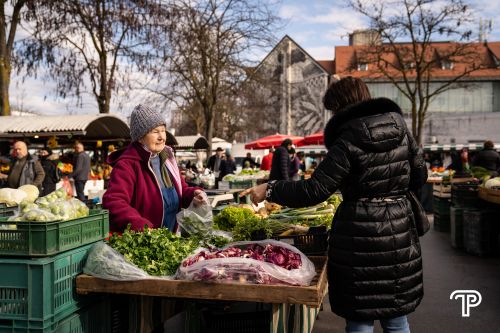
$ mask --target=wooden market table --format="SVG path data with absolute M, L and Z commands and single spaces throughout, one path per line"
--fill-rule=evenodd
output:
M 219 301 L 253 302 L 271 305 L 271 323 L 269 328 L 271 333 L 308 333 L 312 331 L 313 325 L 327 291 L 326 257 L 309 257 L 315 265 L 317 274 L 313 279 L 310 286 L 266 285 L 229 283 L 214 283 L 194 281 L 154 279 L 146 279 L 134 281 L 116 281 L 106 280 L 83 274 L 77 277 L 76 282 L 77 294 L 100 293 L 138 295 L 147 298 L 159 298 Z M 289 320 L 290 313 L 296 320 Z

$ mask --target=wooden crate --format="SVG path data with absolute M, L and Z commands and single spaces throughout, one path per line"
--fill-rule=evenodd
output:
M 500 204 L 500 190 L 494 189 L 490 189 L 483 187 L 479 186 L 479 197 L 484 200 L 492 203 L 499 204 Z
M 433 185 L 433 194 L 435 197 L 444 198 L 451 198 L 451 186 L 450 184 L 436 183 L 434 184 Z
M 228 284 L 178 280 L 147 279 L 135 281 L 116 281 L 106 280 L 83 274 L 77 277 L 77 293 L 83 294 L 92 293 L 102 293 L 125 294 L 166 297 L 198 299 L 225 300 L 271 303 L 303 304 L 317 307 L 321 306 L 327 285 L 326 269 L 327 257 L 322 255 L 315 257 L 309 257 L 316 267 L 316 275 L 309 286 L 270 285 L 227 283 Z

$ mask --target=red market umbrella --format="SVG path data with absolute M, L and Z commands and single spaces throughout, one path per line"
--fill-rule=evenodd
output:
M 245 149 L 267 149 L 272 147 L 276 147 L 281 145 L 282 141 L 288 138 L 292 140 L 293 144 L 298 145 L 302 144 L 303 137 L 291 135 L 275 134 L 276 135 L 267 136 L 251 142 L 245 145 Z
M 323 131 L 321 131 L 305 137 L 304 136 L 304 140 L 302 141 L 301 145 L 323 145 L 324 143 L 324 136 Z

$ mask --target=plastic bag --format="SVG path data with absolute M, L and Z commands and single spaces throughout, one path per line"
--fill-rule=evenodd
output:
M 15 206 L 20 204 L 27 196 L 26 192 L 25 192 L 21 190 L 8 188 L 1 188 L 0 191 L 0 203 L 4 203 L 8 206 Z
M 13 221 L 34 222 L 48 222 L 60 220 L 60 218 L 50 212 L 43 209 L 37 208 L 33 208 L 28 210 L 23 213 L 19 213 L 19 215 L 10 217 L 8 221 Z
M 182 231 L 183 231 L 189 235 L 202 235 L 208 233 L 212 230 L 213 224 L 213 219 L 212 208 L 209 202 L 207 195 L 203 192 L 202 193 L 204 199 L 202 205 L 196 205 L 194 199 L 188 208 L 183 210 L 176 215 L 177 221 Z
M 255 284 L 283 284 L 308 286 L 316 273 L 315 266 L 304 254 L 294 247 L 282 242 L 271 240 L 240 242 L 232 243 L 220 250 L 211 252 L 206 249 L 201 249 L 183 261 L 176 274 L 176 278 L 181 279 L 201 281 L 210 281 L 222 283 L 232 283 L 237 282 Z
M 129 262 L 122 254 L 103 242 L 98 242 L 90 250 L 83 269 L 84 273 L 103 279 L 119 281 L 130 281 L 153 278 L 157 278 L 147 274 L 146 272 Z

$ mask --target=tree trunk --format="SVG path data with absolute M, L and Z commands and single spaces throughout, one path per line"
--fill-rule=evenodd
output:
M 213 115 L 212 110 L 209 109 L 209 107 L 205 107 L 206 123 L 205 132 L 205 136 L 208 142 L 207 156 L 211 156 L 212 146 L 212 141 L 214 129 L 214 119 Z
M 1 59 L 0 60 L 0 98 L 1 116 L 9 116 L 11 113 L 10 108 L 9 97 L 10 75 L 10 64 L 5 64 L 5 58 Z
M 415 138 L 416 140 L 417 130 L 417 110 L 415 101 L 411 101 L 411 108 L 412 126 L 412 134 Z

